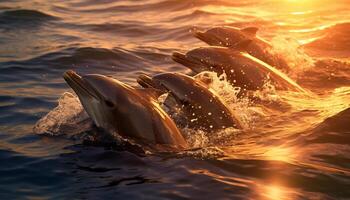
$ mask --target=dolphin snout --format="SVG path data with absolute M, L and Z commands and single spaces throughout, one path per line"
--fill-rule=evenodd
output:
M 76 80 L 81 79 L 81 76 L 80 76 L 75 72 L 72 70 L 66 70 L 68 71 L 64 72 L 63 77 L 66 81 L 68 81 L 76 79 Z
M 152 78 L 150 76 L 143 74 L 141 75 L 139 75 L 137 79 L 137 83 L 144 88 L 152 88 L 154 87 L 153 84 Z
M 172 54 L 172 58 L 174 61 L 182 64 L 183 63 L 188 62 L 188 60 L 185 54 L 179 53 L 180 52 L 175 52 Z
M 218 35 L 208 31 L 204 32 L 200 31 L 197 31 L 193 33 L 194 36 L 200 40 L 212 46 L 218 46 L 216 45 L 222 46 L 222 41 L 219 37 L 218 39 Z
M 68 85 L 72 88 L 77 95 L 81 97 L 86 96 L 88 96 L 98 99 L 98 98 L 95 91 L 90 87 L 89 86 L 83 78 L 74 71 L 72 70 L 67 70 L 63 75 L 64 80 L 66 81 Z
M 196 31 L 192 33 L 194 34 L 193 35 L 197 38 L 203 41 L 206 41 L 207 36 L 206 38 L 205 33 L 205 32 L 200 31 Z
M 191 51 L 189 53 L 185 54 L 180 53 L 176 52 L 175 51 L 172 55 L 172 59 L 176 62 L 179 63 L 192 70 L 193 72 L 198 73 L 202 71 L 206 70 L 206 68 L 202 62 L 201 63 L 201 59 L 200 59 L 195 56 L 188 55 Z
M 172 55 L 172 59 L 176 62 L 181 64 L 189 68 L 194 71 L 198 71 L 196 70 L 195 69 L 195 65 L 197 65 L 200 63 L 196 63 L 193 59 L 191 59 L 184 54 L 178 52 L 174 52 Z
M 197 31 L 193 33 L 195 37 L 210 45 L 215 45 L 220 42 L 218 39 L 217 35 L 212 33 L 213 32 L 207 31 Z
M 164 87 L 160 81 L 147 75 L 141 74 L 137 79 L 138 84 L 142 87 L 145 88 L 149 88 L 156 89 L 163 92 L 167 91 L 165 87 Z
M 70 87 L 76 92 L 78 92 L 76 91 L 82 89 L 83 82 L 82 77 L 77 74 L 77 73 L 72 70 L 70 70 L 66 71 L 63 75 L 64 80 L 65 80 Z

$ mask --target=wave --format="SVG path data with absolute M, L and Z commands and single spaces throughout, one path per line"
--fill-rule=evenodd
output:
M 0 171 L 0 175 L 4 183 L 6 182 L 6 184 L 2 185 L 2 190 L 6 192 L 0 196 L 5 199 L 14 199 L 19 197 L 17 196 L 31 196 L 35 198 L 48 198 L 48 196 L 52 196 L 55 198 L 65 198 L 67 197 L 65 185 L 68 183 L 74 184 L 70 178 L 65 176 L 65 172 L 55 170 L 57 167 L 62 168 L 63 164 L 57 160 L 47 157 L 42 153 L 36 156 L 32 155 L 28 156 L 26 151 L 22 153 L 11 150 L 6 150 L 0 149 L 0 158 L 5 164 L 2 165 L 2 170 Z M 34 188 L 32 189 L 20 190 L 14 191 L 13 188 L 17 186 L 20 181 L 23 188 Z M 46 180 L 48 180 L 53 177 L 56 177 L 54 183 L 48 185 Z
M 157 26 L 150 26 L 142 25 L 136 22 L 125 22 L 123 23 L 114 23 L 100 24 L 96 24 L 84 25 L 84 27 L 88 27 L 90 30 L 98 32 L 103 32 L 103 33 L 107 32 L 112 33 L 124 33 L 128 36 L 134 36 L 139 37 L 140 35 L 147 34 L 152 34 L 161 32 L 164 29 L 162 29 Z
M 11 29 L 20 28 L 22 27 L 29 28 L 32 26 L 36 26 L 42 24 L 40 23 L 59 19 L 58 17 L 39 11 L 35 10 L 23 9 L 19 9 L 15 10 L 8 10 L 1 12 L 0 13 L 0 28 L 3 27 Z
M 120 61 L 131 62 L 136 60 L 134 59 L 140 59 L 130 51 L 126 50 L 122 48 L 115 48 L 111 49 L 103 48 L 82 47 L 78 48 L 68 48 L 64 49 L 54 52 L 49 53 L 33 58 L 27 60 L 19 61 L 11 61 L 2 63 L 2 69 L 6 70 L 9 69 L 26 69 L 25 65 L 29 66 L 39 64 L 46 64 L 64 67 L 65 66 L 78 65 L 82 65 L 87 64 L 92 65 L 95 63 L 100 63 L 105 65 L 112 66 L 116 64 Z M 22 65 L 22 67 L 18 67 L 17 65 Z M 29 67 L 28 69 L 32 70 L 33 68 Z
M 54 16 L 40 11 L 35 10 L 23 9 L 20 9 L 16 10 L 7 10 L 0 13 L 1 18 L 5 18 L 28 19 L 26 20 L 35 19 L 56 19 L 58 18 Z
M 117 23 L 90 24 L 79 25 L 81 28 L 94 33 L 103 34 L 110 34 L 114 37 L 116 35 L 130 39 L 131 38 L 135 38 L 135 40 L 129 42 L 132 43 L 138 43 L 140 40 L 140 36 L 142 36 L 142 42 L 149 42 L 160 45 L 164 42 L 169 41 L 174 41 L 195 40 L 190 31 L 193 27 L 192 24 L 184 24 L 178 27 L 170 27 L 166 24 L 153 24 L 145 25 L 139 22 L 135 21 L 121 21 Z M 181 19 L 185 21 L 185 19 Z
M 193 12 L 179 16 L 177 16 L 171 19 L 172 22 L 184 22 L 193 21 L 193 19 L 199 20 L 197 19 L 200 18 L 215 16 L 222 16 L 218 14 L 206 11 L 200 10 L 194 10 Z
M 350 138 L 350 130 L 349 124 L 350 116 L 350 108 L 348 108 L 335 115 L 324 120 L 316 129 L 317 131 L 322 132 L 336 132 L 341 133 L 342 137 L 349 137 L 347 140 L 345 140 L 341 141 L 347 144 Z M 345 131 L 345 135 L 344 133 Z
M 53 103 L 49 99 L 51 98 L 44 98 L 24 97 L 19 96 L 15 97 L 11 96 L 2 94 L 0 97 L 0 112 L 3 113 L 0 117 L 0 125 L 4 125 L 9 124 L 16 125 L 20 121 L 22 121 L 21 124 L 31 124 L 37 121 L 39 117 L 36 114 L 32 113 L 36 111 L 41 112 L 46 110 L 47 108 L 51 107 Z M 7 91 L 4 88 L 2 91 L 3 92 Z
M 164 71 L 169 64 L 173 63 L 169 56 L 173 49 L 163 49 L 155 47 L 151 47 L 147 46 L 143 47 L 140 46 L 133 49 L 128 49 L 120 47 L 110 48 L 112 49 L 104 48 L 85 47 L 73 48 L 67 48 L 54 52 L 49 53 L 36 57 L 27 60 L 2 62 L 0 66 L 0 82 L 6 83 L 15 81 L 19 82 L 34 81 L 39 81 L 40 84 L 43 84 L 43 79 L 52 81 L 59 79 L 59 87 L 62 81 L 60 78 L 65 70 L 72 69 L 77 70 L 83 74 L 96 73 L 96 72 L 108 75 L 116 76 L 129 83 L 133 82 L 138 73 L 148 73 L 152 74 L 161 71 L 164 65 Z M 125 76 L 125 73 L 129 73 L 133 71 L 132 75 Z M 45 85 L 52 87 L 56 85 Z M 17 75 L 21 73 L 21 77 Z M 37 75 L 41 73 L 41 77 Z
M 332 59 L 318 59 L 314 64 L 314 66 L 306 69 L 301 73 L 300 72 L 297 81 L 303 86 L 312 89 L 313 91 L 317 91 L 321 92 L 325 90 L 332 90 L 338 87 L 349 86 L 350 84 L 349 73 L 350 75 L 350 63 L 344 61 Z
M 328 55 L 333 56 L 340 55 L 337 57 L 348 57 L 350 54 L 350 22 L 345 22 L 343 23 L 339 23 L 332 26 L 328 28 L 323 31 L 323 36 L 316 40 L 305 45 L 306 48 L 311 48 L 320 51 L 328 51 Z M 324 55 L 326 54 L 323 52 L 323 56 Z
M 151 11 L 169 11 L 173 12 L 186 10 L 195 8 L 200 7 L 212 5 L 229 6 L 247 6 L 253 3 L 249 1 L 241 2 L 228 1 L 222 0 L 218 1 L 210 0 L 197 1 L 193 0 L 172 0 L 168 1 L 162 1 L 154 3 L 141 3 L 131 4 L 127 5 L 118 3 L 116 6 L 114 2 L 106 3 L 103 7 L 99 6 L 92 8 L 96 4 L 95 2 L 89 3 L 85 3 L 82 7 L 81 5 L 77 6 L 77 4 L 71 4 L 75 7 L 79 7 L 79 11 L 86 12 L 107 12 L 111 11 L 126 12 L 135 12 L 140 11 L 144 12 Z

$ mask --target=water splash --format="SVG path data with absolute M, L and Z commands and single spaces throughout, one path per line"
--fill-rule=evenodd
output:
M 269 77 L 265 80 L 265 82 L 261 90 L 258 90 L 253 93 L 253 97 L 255 97 L 261 100 L 263 100 L 273 102 L 277 102 L 281 100 L 274 85 L 273 85 Z
M 210 90 L 219 96 L 231 111 L 236 118 L 243 123 L 244 128 L 252 128 L 253 124 L 261 115 L 261 110 L 257 107 L 253 106 L 253 102 L 247 97 L 239 97 L 239 95 L 241 88 L 237 86 L 233 86 L 232 84 L 227 81 L 227 77 L 225 73 L 218 76 L 218 74 L 214 72 L 202 72 L 195 76 L 194 78 L 199 81 L 205 82 L 208 86 Z
M 92 122 L 83 108 L 78 98 L 74 95 L 72 93 L 66 92 L 59 98 L 58 102 L 58 106 L 52 110 L 45 116 L 40 119 L 35 125 L 33 129 L 34 133 L 38 134 L 59 135 L 72 135 L 83 132 L 83 131 L 87 130 L 92 126 Z
M 295 39 L 291 38 L 287 38 L 283 36 L 277 36 L 273 38 L 272 37 L 271 44 L 273 47 L 270 51 L 277 57 L 284 58 L 288 64 L 291 70 L 289 74 L 292 78 L 296 78 L 299 74 L 310 68 L 314 66 L 314 60 L 306 54 L 303 50 L 304 49 L 299 48 L 300 46 L 299 42 Z
M 202 148 L 185 151 L 178 153 L 179 156 L 191 157 L 199 159 L 217 159 L 225 156 L 225 152 L 219 148 L 217 147 L 205 147 L 207 148 Z
M 208 135 L 205 131 L 199 130 L 195 130 L 188 128 L 183 128 L 182 131 L 190 147 L 191 146 L 193 148 L 200 148 L 207 147 L 210 145 L 209 142 L 210 137 Z

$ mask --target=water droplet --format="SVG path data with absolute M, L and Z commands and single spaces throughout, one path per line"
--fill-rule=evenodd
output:
M 189 120 L 192 122 L 199 120 L 198 119 L 198 118 L 194 118 L 194 119 Z

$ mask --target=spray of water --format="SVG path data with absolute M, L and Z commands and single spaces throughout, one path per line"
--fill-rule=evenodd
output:
M 83 108 L 78 98 L 74 95 L 68 92 L 66 92 L 59 98 L 58 102 L 58 106 L 52 110 L 46 115 L 39 120 L 35 125 L 33 129 L 34 133 L 38 134 L 59 135 L 72 135 L 83 132 L 91 127 L 92 122 Z
M 282 58 L 287 61 L 287 63 L 291 70 L 288 75 L 292 77 L 292 78 L 296 78 L 299 74 L 310 68 L 314 66 L 314 60 L 305 53 L 296 39 L 283 37 L 284 36 L 276 36 L 271 40 L 271 44 L 273 48 L 269 51 L 273 54 L 278 58 Z
M 243 134 L 245 131 L 254 129 L 255 123 L 268 115 L 265 109 L 260 105 L 253 102 L 252 98 L 244 97 L 239 97 L 239 95 L 241 88 L 233 85 L 227 81 L 226 74 L 219 75 L 214 72 L 203 72 L 194 76 L 195 79 L 202 82 L 207 85 L 208 89 L 215 93 L 228 107 L 236 118 L 237 118 L 244 124 L 245 130 L 241 130 L 233 128 L 232 127 L 209 133 L 201 130 L 194 130 L 187 128 L 183 128 L 182 131 L 185 135 L 185 137 L 192 148 L 201 148 L 205 150 L 190 152 L 185 152 L 190 154 L 193 153 L 197 156 L 201 153 L 207 155 L 211 152 L 216 156 L 220 147 L 228 146 L 232 145 L 238 135 Z M 256 98 L 258 98 L 262 101 L 281 101 L 274 87 L 267 79 L 266 82 L 262 90 L 251 93 Z

